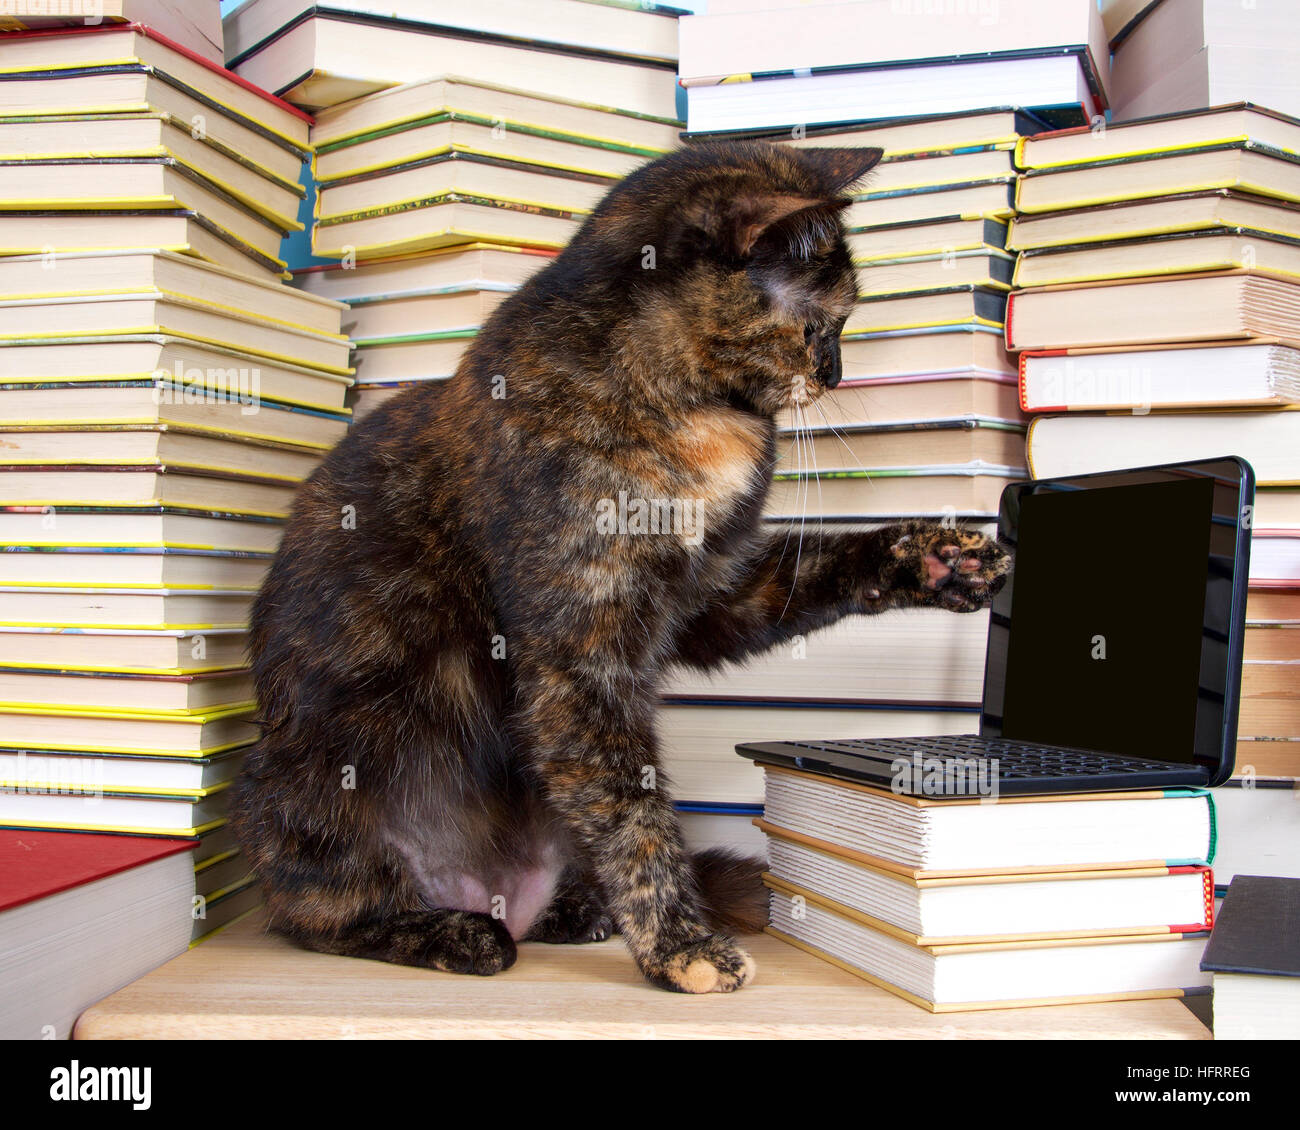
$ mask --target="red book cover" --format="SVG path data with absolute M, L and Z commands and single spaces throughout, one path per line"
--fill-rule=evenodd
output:
M 8 829 L 0 829 L 0 912 L 194 848 L 195 841 L 159 838 Z

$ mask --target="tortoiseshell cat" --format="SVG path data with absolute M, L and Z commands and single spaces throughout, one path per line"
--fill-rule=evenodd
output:
M 754 976 L 753 961 L 722 929 L 757 929 L 765 919 L 756 863 L 713 853 L 688 857 L 658 763 L 654 730 L 658 673 L 673 662 L 712 668 L 852 614 L 928 604 L 965 612 L 985 605 L 1008 569 L 1005 553 L 979 534 L 919 521 L 807 540 L 800 553 L 760 517 L 774 462 L 775 414 L 837 385 L 841 374 L 838 336 L 856 299 L 855 279 L 839 216 L 847 191 L 880 157 L 879 150 L 801 149 L 741 143 L 688 147 L 645 166 L 614 187 L 557 260 L 526 283 L 486 323 L 452 380 L 411 388 L 360 423 L 307 482 L 254 612 L 252 652 L 265 729 L 235 790 L 236 830 L 262 881 L 274 928 L 314 950 L 486 975 L 512 966 L 518 940 L 586 943 L 620 929 L 639 967 L 655 986 L 692 993 L 735 990 Z M 611 499 L 687 501 L 703 525 L 642 533 L 633 521 L 608 527 Z

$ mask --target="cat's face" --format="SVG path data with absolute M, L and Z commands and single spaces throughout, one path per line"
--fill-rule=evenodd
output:
M 851 201 L 844 193 L 880 159 L 880 149 L 795 148 L 759 142 L 699 144 L 667 155 L 626 178 L 595 211 L 593 228 L 613 251 L 613 240 L 643 257 L 625 277 L 637 306 L 657 328 L 656 314 L 670 306 L 676 344 L 698 361 L 691 369 L 697 394 L 718 396 L 772 416 L 787 408 L 804 406 L 840 382 L 841 370 L 839 336 L 857 298 L 857 285 L 841 214 Z M 652 267 L 646 267 L 646 249 L 653 249 Z

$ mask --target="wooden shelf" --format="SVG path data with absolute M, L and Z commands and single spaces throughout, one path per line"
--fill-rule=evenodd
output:
M 516 966 L 496 977 L 477 978 L 306 952 L 266 933 L 260 911 L 86 1010 L 75 1028 L 78 1039 L 363 1038 L 928 1038 L 1102 1038 L 1208 1039 L 1211 1033 L 1176 999 L 933 1015 L 772 937 L 760 936 L 745 940 L 760 967 L 755 983 L 736 994 L 689 997 L 653 989 L 641 979 L 620 939 L 586 946 L 523 945 Z

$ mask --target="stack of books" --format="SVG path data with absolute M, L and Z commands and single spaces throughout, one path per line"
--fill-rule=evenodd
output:
M 1300 29 L 1293 4 L 1276 0 L 1113 0 L 1104 16 L 1114 53 L 1111 64 L 1114 117 L 1119 121 L 1246 100 L 1259 102 L 1292 114 L 1300 114 L 1300 81 L 1293 62 L 1300 47 Z
M 1276 806 L 1277 855 L 1300 826 L 1291 792 L 1300 767 L 1300 440 L 1300 120 L 1244 103 L 1112 126 L 1099 133 L 1086 129 L 1043 134 L 1023 141 L 1019 159 L 1024 169 L 1009 244 L 1020 253 L 1006 322 L 1008 347 L 1020 351 L 1022 407 L 1035 415 L 1028 436 L 1029 463 L 1037 478 L 1235 454 L 1253 464 L 1259 484 L 1254 510 L 1246 653 L 1237 758 L 1238 778 L 1275 784 L 1224 797 L 1224 823 L 1232 829 L 1224 870 L 1253 869 L 1250 856 L 1237 853 Z
M 993 15 L 878 2 L 807 6 L 732 3 L 682 20 L 682 82 L 688 97 L 688 141 L 755 138 L 793 146 L 879 147 L 884 153 L 845 214 L 861 295 L 842 336 L 843 381 L 800 415 L 782 419 L 781 456 L 766 516 L 774 523 L 797 522 L 788 552 L 826 528 L 859 529 L 914 515 L 992 528 L 1006 483 L 1026 477 L 1023 416 L 1016 396 L 1014 359 L 1005 350 L 1002 323 L 1015 259 L 1005 248 L 1016 178 L 1014 151 L 1022 137 L 1058 124 L 1087 122 L 1104 104 L 1106 51 L 1095 4 L 1083 0 L 1055 5 L 1005 4 Z M 929 609 L 853 619 L 710 677 L 683 671 L 670 675 L 660 724 L 668 773 L 679 795 L 735 812 L 736 839 L 762 847 L 746 825 L 762 801 L 762 776 L 731 752 L 740 739 L 875 737 L 969 732 L 980 701 L 988 613 L 959 618 Z
M 588 101 L 598 92 L 601 104 L 665 118 L 675 117 L 678 9 L 621 0 L 496 0 L 490 5 L 464 6 L 437 0 L 404 0 L 400 3 L 354 2 L 318 6 L 308 0 L 248 0 L 224 19 L 226 63 L 236 73 L 312 112 L 405 83 L 443 76 L 502 83 L 543 96 Z
M 279 251 L 284 236 L 303 227 L 296 217 L 306 190 L 302 184 L 310 118 L 144 25 L 125 24 L 8 33 L 0 44 L 0 255 L 154 247 L 184 252 L 274 282 L 286 277 Z
M 1202 969 L 1212 974 L 1214 1038 L 1293 1040 L 1300 1038 L 1300 935 L 1295 928 L 1300 912 L 1300 878 L 1240 875 L 1232 880 L 1220 910 L 1214 933 L 1203 957 Z
M 17 33 L 0 44 L 4 176 L 0 192 L 0 447 L 0 826 L 181 837 L 202 843 L 189 864 L 197 910 L 184 909 L 185 933 L 208 931 L 256 901 L 252 880 L 225 829 L 226 791 L 257 728 L 245 647 L 251 603 L 278 543 L 295 489 L 348 427 L 349 345 L 340 328 L 345 306 L 286 286 L 277 251 L 300 197 L 308 124 L 301 113 L 141 26 Z
M 500 302 L 568 242 L 585 216 L 621 176 L 674 147 L 681 123 L 459 79 L 437 79 L 401 86 L 321 111 L 312 130 L 318 196 L 312 244 L 318 257 L 341 260 L 340 267 L 311 267 L 298 274 L 298 285 L 311 293 L 345 300 L 352 309 L 346 327 L 354 342 L 357 377 L 352 403 L 358 418 L 409 383 L 449 378 L 480 327 Z
M 1180 996 L 1209 983 L 1198 967 L 1213 920 L 1214 808 L 1204 789 L 1002 799 L 992 805 L 976 799 L 927 799 L 772 766 L 766 768 L 766 815 L 760 823 L 769 843 L 770 932 L 932 1012 Z

